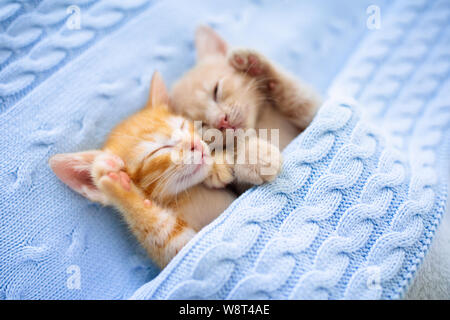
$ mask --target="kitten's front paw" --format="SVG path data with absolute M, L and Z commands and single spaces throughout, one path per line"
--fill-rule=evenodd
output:
M 248 75 L 252 77 L 262 78 L 261 79 L 265 85 L 267 90 L 273 90 L 276 85 L 273 68 L 269 61 L 265 57 L 258 53 L 252 50 L 246 49 L 237 49 L 231 52 L 229 60 L 230 64 L 238 71 L 244 72 Z
M 247 49 L 235 49 L 231 54 L 229 60 L 232 66 L 238 71 L 247 72 L 247 74 L 254 77 L 263 75 L 264 72 L 267 71 L 267 65 L 263 62 L 264 60 L 261 55 L 251 50 Z
M 226 165 L 214 165 L 214 167 L 209 176 L 205 179 L 204 184 L 210 188 L 213 188 L 218 189 L 223 188 L 229 184 L 234 180 L 233 170 L 230 166 Z
M 120 157 L 105 152 L 97 157 L 93 163 L 92 174 L 95 183 L 99 189 L 99 190 L 103 192 L 105 196 L 115 196 L 119 193 L 129 191 L 131 181 L 127 173 L 123 171 L 125 166 L 123 161 Z
M 92 170 L 92 174 L 94 181 L 99 179 L 110 172 L 118 172 L 122 170 L 125 166 L 124 161 L 118 156 L 105 152 L 100 153 L 95 159 L 93 163 Z
M 260 164 L 260 173 L 262 178 L 264 182 L 269 182 L 274 180 L 279 174 L 281 170 L 282 166 L 282 156 L 280 150 L 275 146 L 265 140 L 260 140 L 259 145 L 260 151 L 258 156 L 258 160 Z
M 278 148 L 262 139 L 257 139 L 257 142 L 254 141 L 249 143 L 257 143 L 257 151 L 252 152 L 257 152 L 256 161 L 254 164 L 250 155 L 249 158 L 245 163 L 241 164 L 238 162 L 235 166 L 235 175 L 238 181 L 245 182 L 257 185 L 272 181 L 278 176 L 282 166 L 282 156 Z M 249 149 L 244 152 L 248 153 Z
M 110 172 L 99 179 L 99 188 L 106 194 L 112 196 L 117 196 L 125 193 L 131 190 L 131 180 L 127 173 L 123 171 L 117 172 Z

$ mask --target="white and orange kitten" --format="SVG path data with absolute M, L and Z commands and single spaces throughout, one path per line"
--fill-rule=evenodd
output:
M 57 176 L 72 189 L 93 201 L 116 207 L 121 213 L 132 231 L 151 257 L 160 267 L 164 267 L 191 238 L 203 227 L 224 211 L 235 198 L 235 195 L 225 189 L 211 189 L 202 184 L 203 181 L 209 186 L 220 188 L 233 181 L 233 167 L 226 163 L 221 164 L 214 159 L 222 155 L 211 155 L 208 147 L 195 130 L 192 122 L 168 111 L 168 94 L 161 78 L 156 72 L 152 80 L 149 101 L 144 108 L 121 123 L 113 129 L 102 149 L 83 152 L 55 155 L 50 159 L 49 164 Z
M 197 29 L 195 42 L 197 53 L 197 64 L 182 77 L 173 87 L 171 94 L 171 107 L 177 112 L 191 119 L 204 122 L 207 126 L 221 130 L 232 129 L 279 129 L 279 148 L 282 149 L 310 124 L 320 104 L 320 98 L 310 87 L 282 71 L 257 52 L 245 49 L 229 50 L 225 41 L 213 30 L 206 26 L 202 26 Z

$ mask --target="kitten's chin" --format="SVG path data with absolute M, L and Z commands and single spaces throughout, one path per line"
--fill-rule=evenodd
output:
M 209 174 L 212 165 L 205 161 L 202 161 L 202 163 L 189 165 L 188 172 L 175 180 L 173 185 L 171 189 L 173 195 L 180 193 L 192 187 L 201 183 L 206 179 Z
M 193 171 L 188 176 L 190 180 L 191 184 L 190 186 L 193 186 L 198 184 L 204 181 L 208 175 L 211 168 L 211 167 L 212 166 L 205 162 L 200 163 L 202 164 L 197 164 Z

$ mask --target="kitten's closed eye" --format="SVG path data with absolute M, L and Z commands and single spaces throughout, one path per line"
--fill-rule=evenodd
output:
M 175 146 L 171 145 L 165 145 L 163 146 L 162 146 L 158 148 L 151 152 L 146 156 L 145 157 L 146 160 L 151 158 L 152 157 L 156 155 L 161 151 L 165 149 L 173 148 Z
M 214 88 L 213 93 L 213 97 L 215 102 L 217 102 L 218 94 L 219 86 L 219 82 L 217 82 Z

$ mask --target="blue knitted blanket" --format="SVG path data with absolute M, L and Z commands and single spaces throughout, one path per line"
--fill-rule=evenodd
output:
M 289 2 L 290 10 L 281 2 L 249 1 L 192 1 L 187 8 L 175 1 L 129 0 L 6 1 L 0 3 L 0 231 L 0 299 L 183 299 L 187 298 L 248 299 L 259 298 L 282 299 L 393 299 L 401 297 L 426 253 L 444 210 L 447 194 L 450 147 L 450 2 L 445 0 L 383 1 L 355 1 Z M 160 272 L 144 253 L 115 211 L 89 202 L 60 183 L 47 166 L 48 157 L 56 153 L 98 148 L 111 128 L 145 103 L 151 74 L 158 68 L 170 84 L 194 63 L 193 30 L 198 23 L 209 23 L 233 44 L 257 48 L 329 95 L 311 126 L 284 150 L 285 163 L 280 177 L 272 183 L 249 190 L 215 221 L 205 228 Z M 373 3 L 381 9 L 381 29 L 366 29 L 366 8 Z

